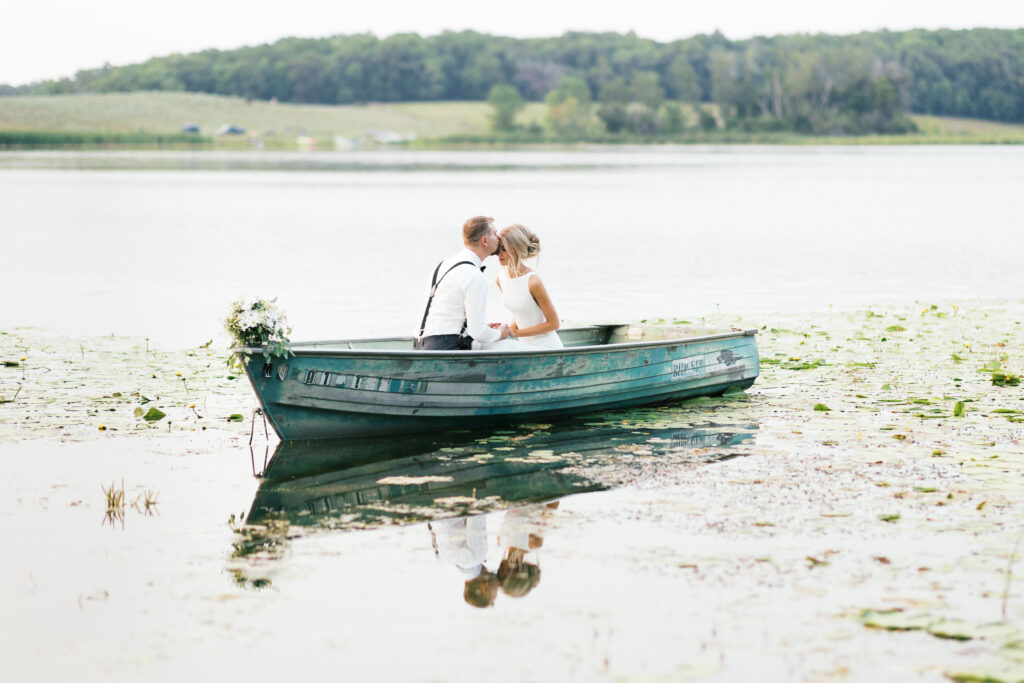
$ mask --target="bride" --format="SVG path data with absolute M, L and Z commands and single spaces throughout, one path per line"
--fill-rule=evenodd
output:
M 497 254 L 501 268 L 495 281 L 501 292 L 504 305 L 513 315 L 510 338 L 480 345 L 481 350 L 537 350 L 562 348 L 563 344 L 556 332 L 559 328 L 559 318 L 549 295 L 539 275 L 523 262 L 540 254 L 540 242 L 537 236 L 522 225 L 514 224 L 503 229 L 498 236 L 500 240 Z

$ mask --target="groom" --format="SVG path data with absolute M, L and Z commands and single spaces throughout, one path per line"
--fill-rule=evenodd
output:
M 497 252 L 499 241 L 493 218 L 478 216 L 468 219 L 463 226 L 464 248 L 441 262 L 434 271 L 431 284 L 431 291 L 417 337 L 414 341 L 414 348 L 420 350 L 469 350 L 473 341 L 491 342 L 508 337 L 510 332 L 506 323 L 494 328 L 486 323 L 487 286 L 482 273 L 482 261 Z

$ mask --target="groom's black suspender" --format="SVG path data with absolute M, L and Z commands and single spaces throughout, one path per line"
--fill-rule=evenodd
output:
M 438 264 L 433 274 L 430 293 L 426 306 L 417 338 L 422 339 L 426 323 L 434 296 L 438 287 L 445 276 L 455 268 L 462 265 L 475 265 L 469 261 L 462 261 L 451 266 L 438 280 L 437 276 L 443 261 Z

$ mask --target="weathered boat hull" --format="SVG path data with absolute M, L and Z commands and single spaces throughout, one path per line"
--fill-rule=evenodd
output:
M 598 326 L 561 332 L 568 347 L 556 351 L 478 352 L 412 351 L 410 339 L 362 340 L 292 344 L 293 357 L 266 364 L 256 348 L 245 368 L 263 409 L 279 436 L 285 440 L 415 433 L 478 426 L 512 421 L 541 419 L 676 400 L 749 387 L 759 374 L 759 358 L 752 330 L 682 337 L 686 330 L 632 326 Z M 675 332 L 679 338 L 663 338 Z

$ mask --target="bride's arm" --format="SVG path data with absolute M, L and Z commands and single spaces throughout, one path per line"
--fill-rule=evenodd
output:
M 529 278 L 528 284 L 530 293 L 545 317 L 545 322 L 531 327 L 515 330 L 515 335 L 520 337 L 541 335 L 559 329 L 560 325 L 557 313 L 549 295 L 539 275 L 535 275 Z

